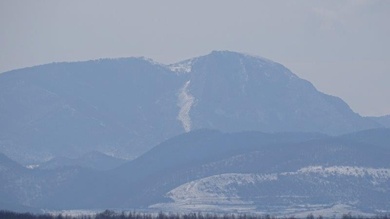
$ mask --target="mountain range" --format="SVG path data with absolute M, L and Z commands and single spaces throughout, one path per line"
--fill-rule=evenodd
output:
M 390 157 L 388 117 L 363 117 L 352 111 L 342 99 L 319 92 L 310 82 L 300 78 L 281 64 L 259 57 L 228 51 L 215 51 L 209 54 L 166 66 L 146 58 L 105 59 L 85 62 L 55 63 L 0 73 L 0 206 L 5 209 L 21 211 L 88 209 L 106 209 L 183 212 L 256 213 L 303 216 L 312 213 L 329 217 L 346 213 L 363 215 L 390 214 Z
M 348 213 L 361 215 L 389 213 L 390 167 L 388 160 L 390 149 L 388 145 L 390 138 L 390 129 L 373 129 L 334 137 L 312 133 L 281 133 L 269 134 L 258 132 L 223 133 L 211 130 L 199 130 L 180 135 L 163 142 L 136 159 L 109 170 L 100 170 L 78 166 L 66 166 L 53 169 L 42 168 L 28 169 L 2 155 L 0 160 L 1 204 L 13 210 L 40 209 L 62 210 L 67 209 L 139 209 L 147 211 L 193 212 L 197 211 L 227 213 L 264 213 L 278 215 L 303 215 L 318 212 L 324 216 L 330 216 Z
M 0 152 L 25 165 L 40 163 L 59 156 L 75 158 L 91 151 L 98 151 L 105 154 L 124 159 L 133 159 L 142 154 L 163 141 L 182 133 L 200 129 L 212 129 L 226 132 L 249 131 L 276 132 L 316 132 L 337 135 L 366 129 L 384 127 L 378 120 L 363 117 L 352 111 L 346 103 L 339 98 L 321 93 L 309 82 L 300 78 L 282 65 L 267 59 L 229 51 L 216 51 L 207 55 L 187 60 L 171 65 L 164 65 L 145 58 L 106 59 L 94 61 L 67 63 L 56 63 L 15 70 L 0 74 Z

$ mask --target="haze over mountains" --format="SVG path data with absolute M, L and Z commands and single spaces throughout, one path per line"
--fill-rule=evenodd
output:
M 205 128 L 231 132 L 236 131 L 253 130 L 267 132 L 282 132 L 289 131 L 318 132 L 334 135 L 383 126 L 373 119 L 364 118 L 355 113 L 341 99 L 318 92 L 310 82 L 301 79 L 280 64 L 265 59 L 227 51 L 217 51 L 204 56 L 195 58 L 167 66 L 142 58 L 109 59 L 94 61 L 70 63 L 56 63 L 17 70 L 0 74 L 0 151 L 24 164 L 38 163 L 61 155 L 74 158 L 91 151 L 97 151 L 114 156 L 127 159 L 135 158 L 162 141 L 179 134 L 193 130 Z
M 103 209 L 107 208 L 180 211 L 243 212 L 254 213 L 293 214 L 344 212 L 379 214 L 390 212 L 390 163 L 390 130 L 387 125 L 387 117 L 363 117 L 352 111 L 346 103 L 339 98 L 319 92 L 311 83 L 300 78 L 282 65 L 266 59 L 229 51 L 216 51 L 209 54 L 170 65 L 163 65 L 145 58 L 106 59 L 94 61 L 70 63 L 56 63 L 11 71 L 0 74 L 0 204 L 7 209 L 20 210 Z
M 324 216 L 340 215 L 345 213 L 360 214 L 378 214 L 389 213 L 390 170 L 388 159 L 390 152 L 388 145 L 390 134 L 390 129 L 377 129 L 334 137 L 330 137 L 318 134 L 301 133 L 267 134 L 259 132 L 246 132 L 226 134 L 217 131 L 205 130 L 195 131 L 175 137 L 155 147 L 138 158 L 111 170 L 101 171 L 76 166 L 58 167 L 54 169 L 26 169 L 2 155 L 0 162 L 1 197 L 0 203 L 8 209 L 23 211 L 45 209 L 57 210 L 72 209 L 140 209 L 144 211 L 159 211 L 188 212 L 199 211 L 216 212 L 267 213 L 279 215 L 303 215 L 318 212 Z
M 385 115 L 387 116 L 373 117 L 366 117 L 369 118 L 380 124 L 385 127 L 390 128 L 390 115 Z

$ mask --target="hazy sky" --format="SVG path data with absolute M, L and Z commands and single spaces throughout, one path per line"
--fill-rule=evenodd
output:
M 362 115 L 381 115 L 390 114 L 390 1 L 368 0 L 281 1 L 239 0 L 235 1 L 223 0 L 129 1 L 68 0 L 64 1 L 0 0 L 0 72 L 18 68 L 59 61 L 76 61 L 110 57 L 146 56 L 162 63 L 171 63 L 188 58 L 206 54 L 214 50 L 230 50 L 262 56 L 283 64 L 299 76 L 312 82 L 320 91 L 340 97 L 346 101 L 354 111 Z

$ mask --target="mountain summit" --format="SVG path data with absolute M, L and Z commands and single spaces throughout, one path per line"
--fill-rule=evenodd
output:
M 180 118 L 186 130 L 206 128 L 227 131 L 258 130 L 268 132 L 293 131 L 318 132 L 330 134 L 337 134 L 377 127 L 375 123 L 361 117 L 352 111 L 346 103 L 339 98 L 324 94 L 316 90 L 314 86 L 309 82 L 300 78 L 282 65 L 278 63 L 262 58 L 234 52 L 224 51 L 215 51 L 208 55 L 184 61 L 170 66 L 171 70 L 188 74 L 180 74 L 186 81 L 180 90 L 180 99 L 181 111 Z
M 105 59 L 94 61 L 66 63 L 56 63 L 15 70 L 0 75 L 0 151 L 8 156 L 25 164 L 45 161 L 59 155 L 74 158 L 91 151 L 98 151 L 118 157 L 130 159 L 136 157 L 161 142 L 176 135 L 198 129 L 215 129 L 228 132 L 250 130 L 269 132 L 288 132 L 292 131 L 317 132 L 334 135 L 371 128 L 380 127 L 375 121 L 362 117 L 355 113 L 339 98 L 327 95 L 317 91 L 311 83 L 298 77 L 282 65 L 266 59 L 229 51 L 216 51 L 207 55 L 187 60 L 171 65 L 163 65 L 144 58 Z

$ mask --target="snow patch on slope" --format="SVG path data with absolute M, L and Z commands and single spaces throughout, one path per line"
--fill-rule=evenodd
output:
M 189 92 L 188 88 L 190 84 L 190 80 L 188 80 L 180 90 L 179 96 L 178 105 L 180 109 L 177 119 L 181 121 L 182 124 L 185 131 L 187 132 L 191 131 L 191 119 L 189 113 L 194 103 L 195 99 Z
M 161 64 L 157 62 L 152 59 L 145 57 L 142 56 L 138 58 L 140 58 L 140 59 L 148 62 L 152 64 L 153 65 L 163 66 Z
M 39 168 L 40 165 L 38 164 L 32 164 L 24 166 L 28 169 L 34 169 Z
M 262 181 L 267 181 L 276 180 L 277 178 L 276 174 L 261 175 L 255 174 L 226 173 L 228 174 L 216 175 L 189 182 L 178 187 L 172 190 L 165 195 L 174 201 L 170 203 L 160 203 L 149 206 L 149 208 L 169 210 L 179 212 L 191 212 L 200 210 L 204 212 L 231 212 L 244 213 L 253 212 L 256 210 L 256 206 L 252 202 L 241 200 L 240 196 L 237 194 L 236 187 L 242 185 L 255 184 Z
M 213 204 L 211 203 L 228 204 L 251 204 L 241 200 L 237 193 L 236 194 L 235 186 L 239 185 L 243 185 L 254 184 L 258 182 L 276 180 L 278 175 L 274 174 L 266 175 L 250 174 L 228 173 L 229 174 L 224 174 L 212 176 L 189 182 L 178 187 L 174 189 L 167 193 L 167 196 L 173 200 L 177 203 L 199 204 L 202 203 Z
M 303 168 L 299 169 L 296 173 L 303 174 L 319 174 L 326 177 L 329 176 L 338 175 L 342 175 L 358 177 L 366 177 L 368 176 L 374 178 L 386 179 L 390 179 L 390 169 L 380 168 L 377 169 L 373 168 L 358 167 L 352 166 L 333 166 L 329 167 L 315 166 L 310 166 Z
M 279 63 L 273 61 L 269 59 L 256 55 L 254 55 L 246 53 L 242 53 L 243 56 L 248 59 L 256 59 L 256 62 L 258 66 L 258 68 L 261 68 L 266 65 L 277 66 L 283 67 L 282 73 L 287 76 L 291 79 L 295 79 L 299 78 L 299 77 L 284 66 Z M 269 78 L 272 73 L 268 72 L 264 72 L 264 74 Z
M 172 71 L 178 73 L 187 73 L 191 72 L 192 68 L 192 60 L 189 60 L 185 61 L 169 65 L 168 68 Z
M 276 182 L 290 176 L 300 176 L 313 175 L 313 177 L 330 177 L 334 176 L 341 177 L 351 177 L 355 178 L 365 177 L 369 177 L 374 186 L 386 184 L 390 178 L 390 169 L 380 168 L 371 168 L 351 166 L 332 166 L 328 167 L 316 166 L 308 166 L 294 171 L 269 174 L 241 173 L 230 173 L 215 175 L 192 181 L 184 184 L 166 193 L 166 197 L 170 198 L 173 202 L 159 203 L 148 207 L 182 212 L 198 210 L 216 212 L 238 212 L 267 213 L 272 212 L 284 215 L 292 215 L 296 214 L 307 215 L 311 213 L 324 216 L 340 215 L 350 212 L 362 215 L 364 214 L 355 208 L 354 203 L 347 202 L 345 203 L 332 202 L 313 205 L 309 203 L 294 203 L 295 197 L 288 194 L 285 196 L 274 197 L 282 200 L 291 198 L 293 201 L 290 205 L 272 206 L 268 210 L 259 208 L 258 203 L 254 200 L 241 197 L 240 188 L 248 188 L 248 186 L 262 187 L 263 183 L 270 182 Z

